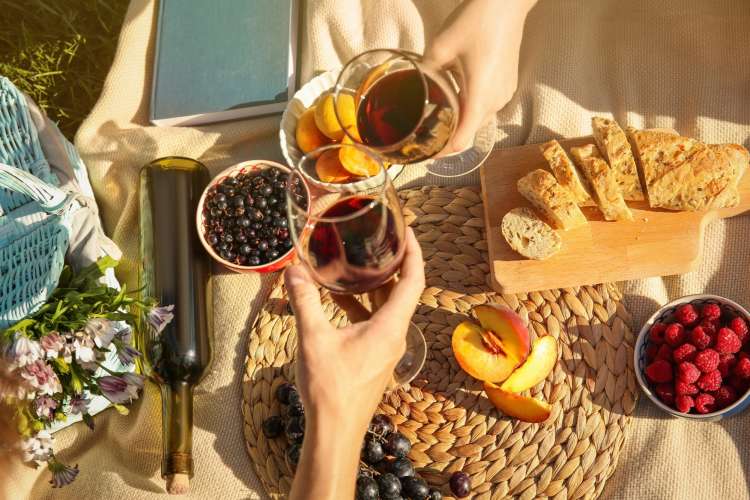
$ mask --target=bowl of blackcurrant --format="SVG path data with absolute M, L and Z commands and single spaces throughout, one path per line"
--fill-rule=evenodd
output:
M 199 239 L 210 256 L 230 270 L 241 273 L 252 272 L 266 273 L 279 270 L 293 260 L 294 248 L 289 229 L 286 209 L 289 168 L 273 161 L 260 160 L 242 162 L 223 171 L 213 179 L 204 191 L 199 201 L 196 217 L 196 222 Z M 298 185 L 299 197 L 309 199 L 304 185 Z

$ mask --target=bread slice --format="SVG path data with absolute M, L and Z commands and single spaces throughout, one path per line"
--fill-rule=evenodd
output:
M 540 150 L 547 161 L 558 183 L 569 190 L 577 204 L 581 206 L 593 203 L 593 201 L 590 194 L 581 180 L 576 168 L 557 140 L 552 140 L 540 145 Z
M 586 224 L 587 220 L 576 203 L 570 191 L 561 186 L 548 171 L 541 169 L 536 169 L 518 180 L 517 186 L 520 193 L 550 222 L 557 228 L 567 230 Z
M 596 144 L 614 172 L 624 199 L 632 201 L 641 201 L 645 199 L 632 151 L 625 133 L 616 121 L 600 117 L 592 117 L 592 124 L 593 133 Z
M 685 210 L 692 211 L 735 206 L 739 201 L 738 183 L 747 170 L 750 155 L 744 147 L 734 144 L 708 145 L 691 138 L 656 131 L 628 129 L 628 136 L 635 149 L 646 187 L 650 206 L 674 210 Z
M 542 220 L 530 208 L 519 207 L 511 210 L 503 217 L 501 228 L 502 234 L 512 249 L 526 258 L 537 260 L 543 260 L 555 254 L 561 249 L 562 241 L 558 233 Z
M 571 148 L 571 153 L 579 167 L 583 172 L 592 188 L 592 194 L 605 219 L 609 221 L 620 220 L 633 220 L 632 213 L 625 203 L 615 173 L 600 155 L 594 143 L 578 147 Z

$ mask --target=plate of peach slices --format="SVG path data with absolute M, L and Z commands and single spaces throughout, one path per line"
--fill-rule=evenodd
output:
M 539 337 L 531 344 L 528 331 L 521 318 L 509 308 L 496 304 L 483 304 L 473 308 L 478 323 L 466 320 L 455 327 L 452 336 L 452 351 L 459 366 L 469 375 L 483 382 L 485 392 L 494 406 L 508 416 L 527 422 L 544 422 L 551 414 L 551 405 L 544 401 L 520 394 L 545 380 L 553 370 L 558 358 L 557 340 L 549 335 Z

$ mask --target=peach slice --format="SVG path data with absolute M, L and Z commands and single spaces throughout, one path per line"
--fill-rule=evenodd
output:
M 332 141 L 322 133 L 317 127 L 314 120 L 315 110 L 314 106 L 306 110 L 299 118 L 295 133 L 295 138 L 298 146 L 304 154 L 330 143 Z
M 476 379 L 500 382 L 508 378 L 519 363 L 519 360 L 503 350 L 502 346 L 498 338 L 475 323 L 466 321 L 459 324 L 454 330 L 452 337 L 452 349 L 459 366 L 468 374 Z
M 352 178 L 351 173 L 346 170 L 341 164 L 337 150 L 330 149 L 323 152 L 317 159 L 315 165 L 316 172 L 321 181 L 331 183 L 341 183 L 346 182 Z
M 528 331 L 521 318 L 513 311 L 507 307 L 496 304 L 485 304 L 474 307 L 473 311 L 476 315 L 482 327 L 492 332 L 501 341 L 504 351 L 514 358 L 518 360 L 519 364 L 525 360 L 529 354 L 530 342 Z M 496 379 L 491 381 L 498 382 Z
M 558 353 L 557 348 L 557 340 L 553 337 L 548 335 L 536 339 L 533 344 L 529 355 L 525 362 L 514 371 L 501 385 L 501 389 L 508 392 L 519 393 L 532 387 L 544 380 L 553 369 L 557 360 Z
M 525 422 L 540 423 L 548 419 L 551 413 L 551 407 L 548 403 L 532 398 L 523 396 L 505 391 L 499 387 L 489 382 L 484 382 L 484 389 L 494 406 L 508 416 L 516 418 Z

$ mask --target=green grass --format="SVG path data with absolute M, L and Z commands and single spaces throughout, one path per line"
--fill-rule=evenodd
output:
M 71 139 L 81 122 L 95 104 L 112 61 L 119 32 L 128 2 L 123 0 L 0 0 L 0 75 L 5 76 L 37 102 L 58 125 L 66 136 Z

